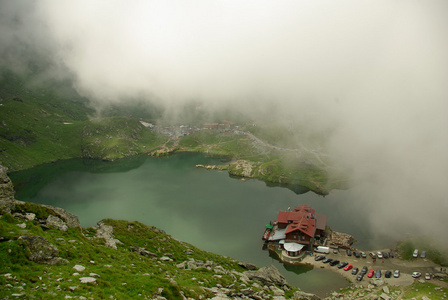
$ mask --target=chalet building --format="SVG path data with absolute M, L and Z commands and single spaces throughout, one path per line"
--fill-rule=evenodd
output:
M 218 129 L 219 127 L 219 123 L 204 123 L 203 127 L 206 129 Z
M 296 207 L 291 211 L 279 211 L 277 219 L 274 224 L 273 233 L 269 236 L 268 240 L 276 242 L 283 246 L 283 249 L 288 250 L 288 254 L 291 256 L 295 256 L 303 250 L 311 250 L 314 245 L 322 243 L 325 237 L 325 232 L 327 220 L 327 215 L 316 214 L 314 209 L 306 205 L 302 205 L 297 207 Z

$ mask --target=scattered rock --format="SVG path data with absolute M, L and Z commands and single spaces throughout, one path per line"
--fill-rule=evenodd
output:
M 159 258 L 161 261 L 173 261 L 173 259 L 170 259 L 172 258 L 165 256 L 163 256 Z
M 383 292 L 387 294 L 391 293 L 390 292 L 388 286 L 383 286 Z
M 69 262 L 62 258 L 58 257 L 59 251 L 57 247 L 52 244 L 44 238 L 39 236 L 21 236 L 17 239 L 20 240 L 28 253 L 28 258 L 36 263 L 53 265 L 60 264 L 65 264 Z
M 157 255 L 149 251 L 144 248 L 140 247 L 131 246 L 130 248 L 129 248 L 131 252 L 135 252 L 141 255 L 149 257 L 157 257 Z
M 76 265 L 72 268 L 79 272 L 81 272 L 85 270 L 86 268 L 84 266 L 80 265 Z
M 6 214 L 11 213 L 12 209 L 13 211 L 15 207 L 14 196 L 15 191 L 14 193 L 13 185 L 10 179 L 7 175 L 7 168 L 0 165 L 0 214 Z
M 57 229 L 66 232 L 68 229 L 68 227 L 63 220 L 62 220 L 58 217 L 57 216 L 49 215 L 46 220 L 46 226 L 49 228 Z
M 387 300 L 391 300 L 391 297 L 384 293 L 383 292 L 380 296 L 381 299 Z
M 23 229 L 27 228 L 26 227 L 26 223 L 19 223 L 21 224 L 16 224 L 17 226 Z
M 101 221 L 97 223 L 96 230 L 97 228 L 96 238 L 101 238 L 105 239 L 105 246 L 115 249 L 117 249 L 116 243 L 117 244 L 118 243 L 122 244 L 122 242 L 117 239 L 113 238 L 113 227 L 108 225 L 105 225 L 103 221 Z
M 341 233 L 333 231 L 331 234 L 330 243 L 332 245 L 338 246 L 338 247 L 346 249 L 350 249 L 354 250 L 356 248 L 352 248 L 351 246 L 355 240 L 353 236 L 350 235 L 345 233 Z
M 41 205 L 53 211 L 56 215 L 58 217 L 64 221 L 65 225 L 69 228 L 77 228 L 81 229 L 81 226 L 79 220 L 77 216 L 72 214 L 61 208 L 47 205 Z
M 316 295 L 308 293 L 302 291 L 298 291 L 294 293 L 294 299 L 312 300 L 321 300 L 319 299 L 321 298 Z
M 96 278 L 90 277 L 83 277 L 79 278 L 80 282 L 83 283 L 94 283 L 96 282 Z
M 239 262 L 238 265 L 248 270 L 256 270 L 257 267 L 253 264 L 245 262 Z
M 255 271 L 246 271 L 242 274 L 244 274 L 251 280 L 255 280 L 259 281 L 263 284 L 268 285 L 268 286 L 274 284 L 280 286 L 286 285 L 287 283 L 285 278 L 281 274 L 275 266 L 271 265 L 271 266 L 260 268 L 259 270 Z

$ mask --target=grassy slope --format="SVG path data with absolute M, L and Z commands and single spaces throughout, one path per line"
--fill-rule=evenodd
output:
M 257 178 L 268 182 L 286 185 L 301 185 L 320 194 L 327 194 L 333 188 L 341 187 L 341 185 L 334 185 L 330 182 L 326 167 L 316 160 L 314 156 L 306 153 L 299 156 L 294 152 L 284 151 L 277 149 L 269 149 L 257 148 L 251 140 L 244 134 L 236 135 L 228 132 L 206 131 L 202 131 L 182 138 L 179 144 L 180 150 L 185 151 L 185 150 L 202 152 L 212 154 L 223 155 L 252 162 L 252 170 L 251 177 Z M 242 176 L 241 172 L 234 164 L 230 164 L 229 171 L 232 175 L 238 176 Z
M 4 71 L 0 84 L 0 95 L 2 99 L 0 109 L 0 162 L 12 171 L 21 170 L 52 161 L 79 157 L 112 160 L 142 153 L 148 153 L 158 149 L 167 142 L 167 138 L 146 129 L 134 118 L 135 110 L 130 106 L 123 112 L 124 116 L 119 116 L 119 107 L 113 106 L 103 111 L 104 114 L 111 114 L 117 116 L 100 119 L 88 119 L 88 115 L 93 113 L 87 106 L 87 100 L 79 96 L 67 82 L 43 82 L 28 86 L 24 83 L 29 79 Z M 251 161 L 254 165 L 252 177 L 258 178 L 267 182 L 289 186 L 301 185 L 320 194 L 326 194 L 333 188 L 341 187 L 340 181 L 337 185 L 330 180 L 327 167 L 310 152 L 302 151 L 298 156 L 296 152 L 282 151 L 278 149 L 267 149 L 256 145 L 247 135 L 202 131 L 182 138 L 179 144 L 180 150 L 194 151 L 231 157 L 236 160 L 241 159 Z M 271 144 L 282 147 L 292 147 L 288 142 L 288 132 L 279 126 L 271 125 L 267 127 L 247 127 L 255 134 Z M 143 109 L 141 102 L 135 101 L 139 113 L 154 119 L 160 111 L 155 107 Z M 231 166 L 228 171 L 233 175 L 241 177 L 241 171 Z
M 155 148 L 166 140 L 158 135 L 147 130 L 136 120 L 125 117 L 106 118 L 102 120 L 90 121 L 88 117 L 93 111 L 87 107 L 87 100 L 81 97 L 66 83 L 44 83 L 29 86 L 25 84 L 26 78 L 4 71 L 0 81 L 0 96 L 2 100 L 0 108 L 0 162 L 11 171 L 21 170 L 52 161 L 80 157 L 106 159 L 115 159 L 148 151 Z
M 62 299 L 65 295 L 76 296 L 89 296 L 96 299 L 107 298 L 112 295 L 118 299 L 131 299 L 136 297 L 153 298 L 162 289 L 161 295 L 169 299 L 178 299 L 181 291 L 186 297 L 198 299 L 200 295 L 207 297 L 214 296 L 201 287 L 211 288 L 218 285 L 225 286 L 233 285 L 237 290 L 246 288 L 230 274 L 221 274 L 217 276 L 213 269 L 202 268 L 191 270 L 178 269 L 176 265 L 190 259 L 198 261 L 211 261 L 227 270 L 244 271 L 235 260 L 201 250 L 191 245 L 174 239 L 169 235 L 158 229 L 138 222 L 130 222 L 107 219 L 103 222 L 114 227 L 114 237 L 121 241 L 117 250 L 104 246 L 104 240 L 93 238 L 96 231 L 92 228 L 80 230 L 71 228 L 66 232 L 51 229 L 43 230 L 36 221 L 26 221 L 26 229 L 21 229 L 16 225 L 20 222 L 9 215 L 0 216 L 0 235 L 11 241 L 0 243 L 0 268 L 3 274 L 11 274 L 12 278 L 0 275 L 0 297 L 9 297 L 13 294 L 25 294 L 28 298 L 49 299 Z M 17 237 L 21 235 L 31 235 L 42 236 L 58 248 L 59 256 L 70 261 L 67 265 L 48 266 L 35 263 L 28 260 L 26 252 Z M 143 247 L 157 256 L 155 257 L 145 257 L 130 251 L 129 246 Z M 87 276 L 93 272 L 100 276 L 95 284 L 81 284 L 77 278 Z M 27 204 L 27 211 L 34 211 L 42 217 L 47 213 L 34 204 Z M 87 267 L 77 276 L 72 274 L 76 272 L 72 267 L 77 264 Z M 173 261 L 163 261 L 159 259 L 164 256 L 169 256 Z M 287 293 L 292 294 L 294 289 Z M 73 291 L 70 287 L 76 287 Z

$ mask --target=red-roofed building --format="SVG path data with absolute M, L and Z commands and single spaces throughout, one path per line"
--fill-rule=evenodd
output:
M 316 214 L 314 209 L 306 205 L 300 205 L 302 206 L 295 207 L 293 211 L 279 211 L 277 222 L 278 229 L 285 229 L 285 242 L 296 242 L 302 244 L 307 244 L 309 245 L 314 243 L 315 238 L 321 238 L 325 233 L 326 223 L 327 219 L 326 215 Z

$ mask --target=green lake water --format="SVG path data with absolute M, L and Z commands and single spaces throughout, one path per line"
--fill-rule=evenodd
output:
M 365 216 L 352 213 L 355 208 L 347 196 L 348 191 L 335 191 L 325 197 L 319 196 L 311 192 L 297 194 L 288 189 L 280 187 L 268 187 L 265 183 L 255 180 L 244 181 L 229 177 L 228 172 L 207 170 L 200 168 L 195 168 L 195 164 L 220 163 L 218 158 L 208 158 L 200 154 L 185 153 L 163 158 L 139 156 L 112 162 L 85 160 L 74 160 L 62 161 L 10 174 L 16 190 L 16 198 L 20 200 L 46 204 L 61 207 L 78 216 L 83 227 L 93 226 L 102 219 L 109 218 L 137 221 L 160 228 L 177 239 L 190 243 L 202 249 L 256 264 L 261 267 L 274 264 L 286 278 L 290 284 L 297 286 L 303 290 L 323 296 L 332 290 L 347 286 L 347 281 L 334 272 L 317 268 L 285 266 L 269 256 L 267 251 L 262 250 L 262 236 L 265 224 L 275 220 L 279 210 L 283 210 L 304 204 L 310 205 L 319 213 L 328 215 L 328 223 L 334 230 L 354 235 L 358 239 L 357 247 L 371 248 L 368 230 L 361 225 Z

